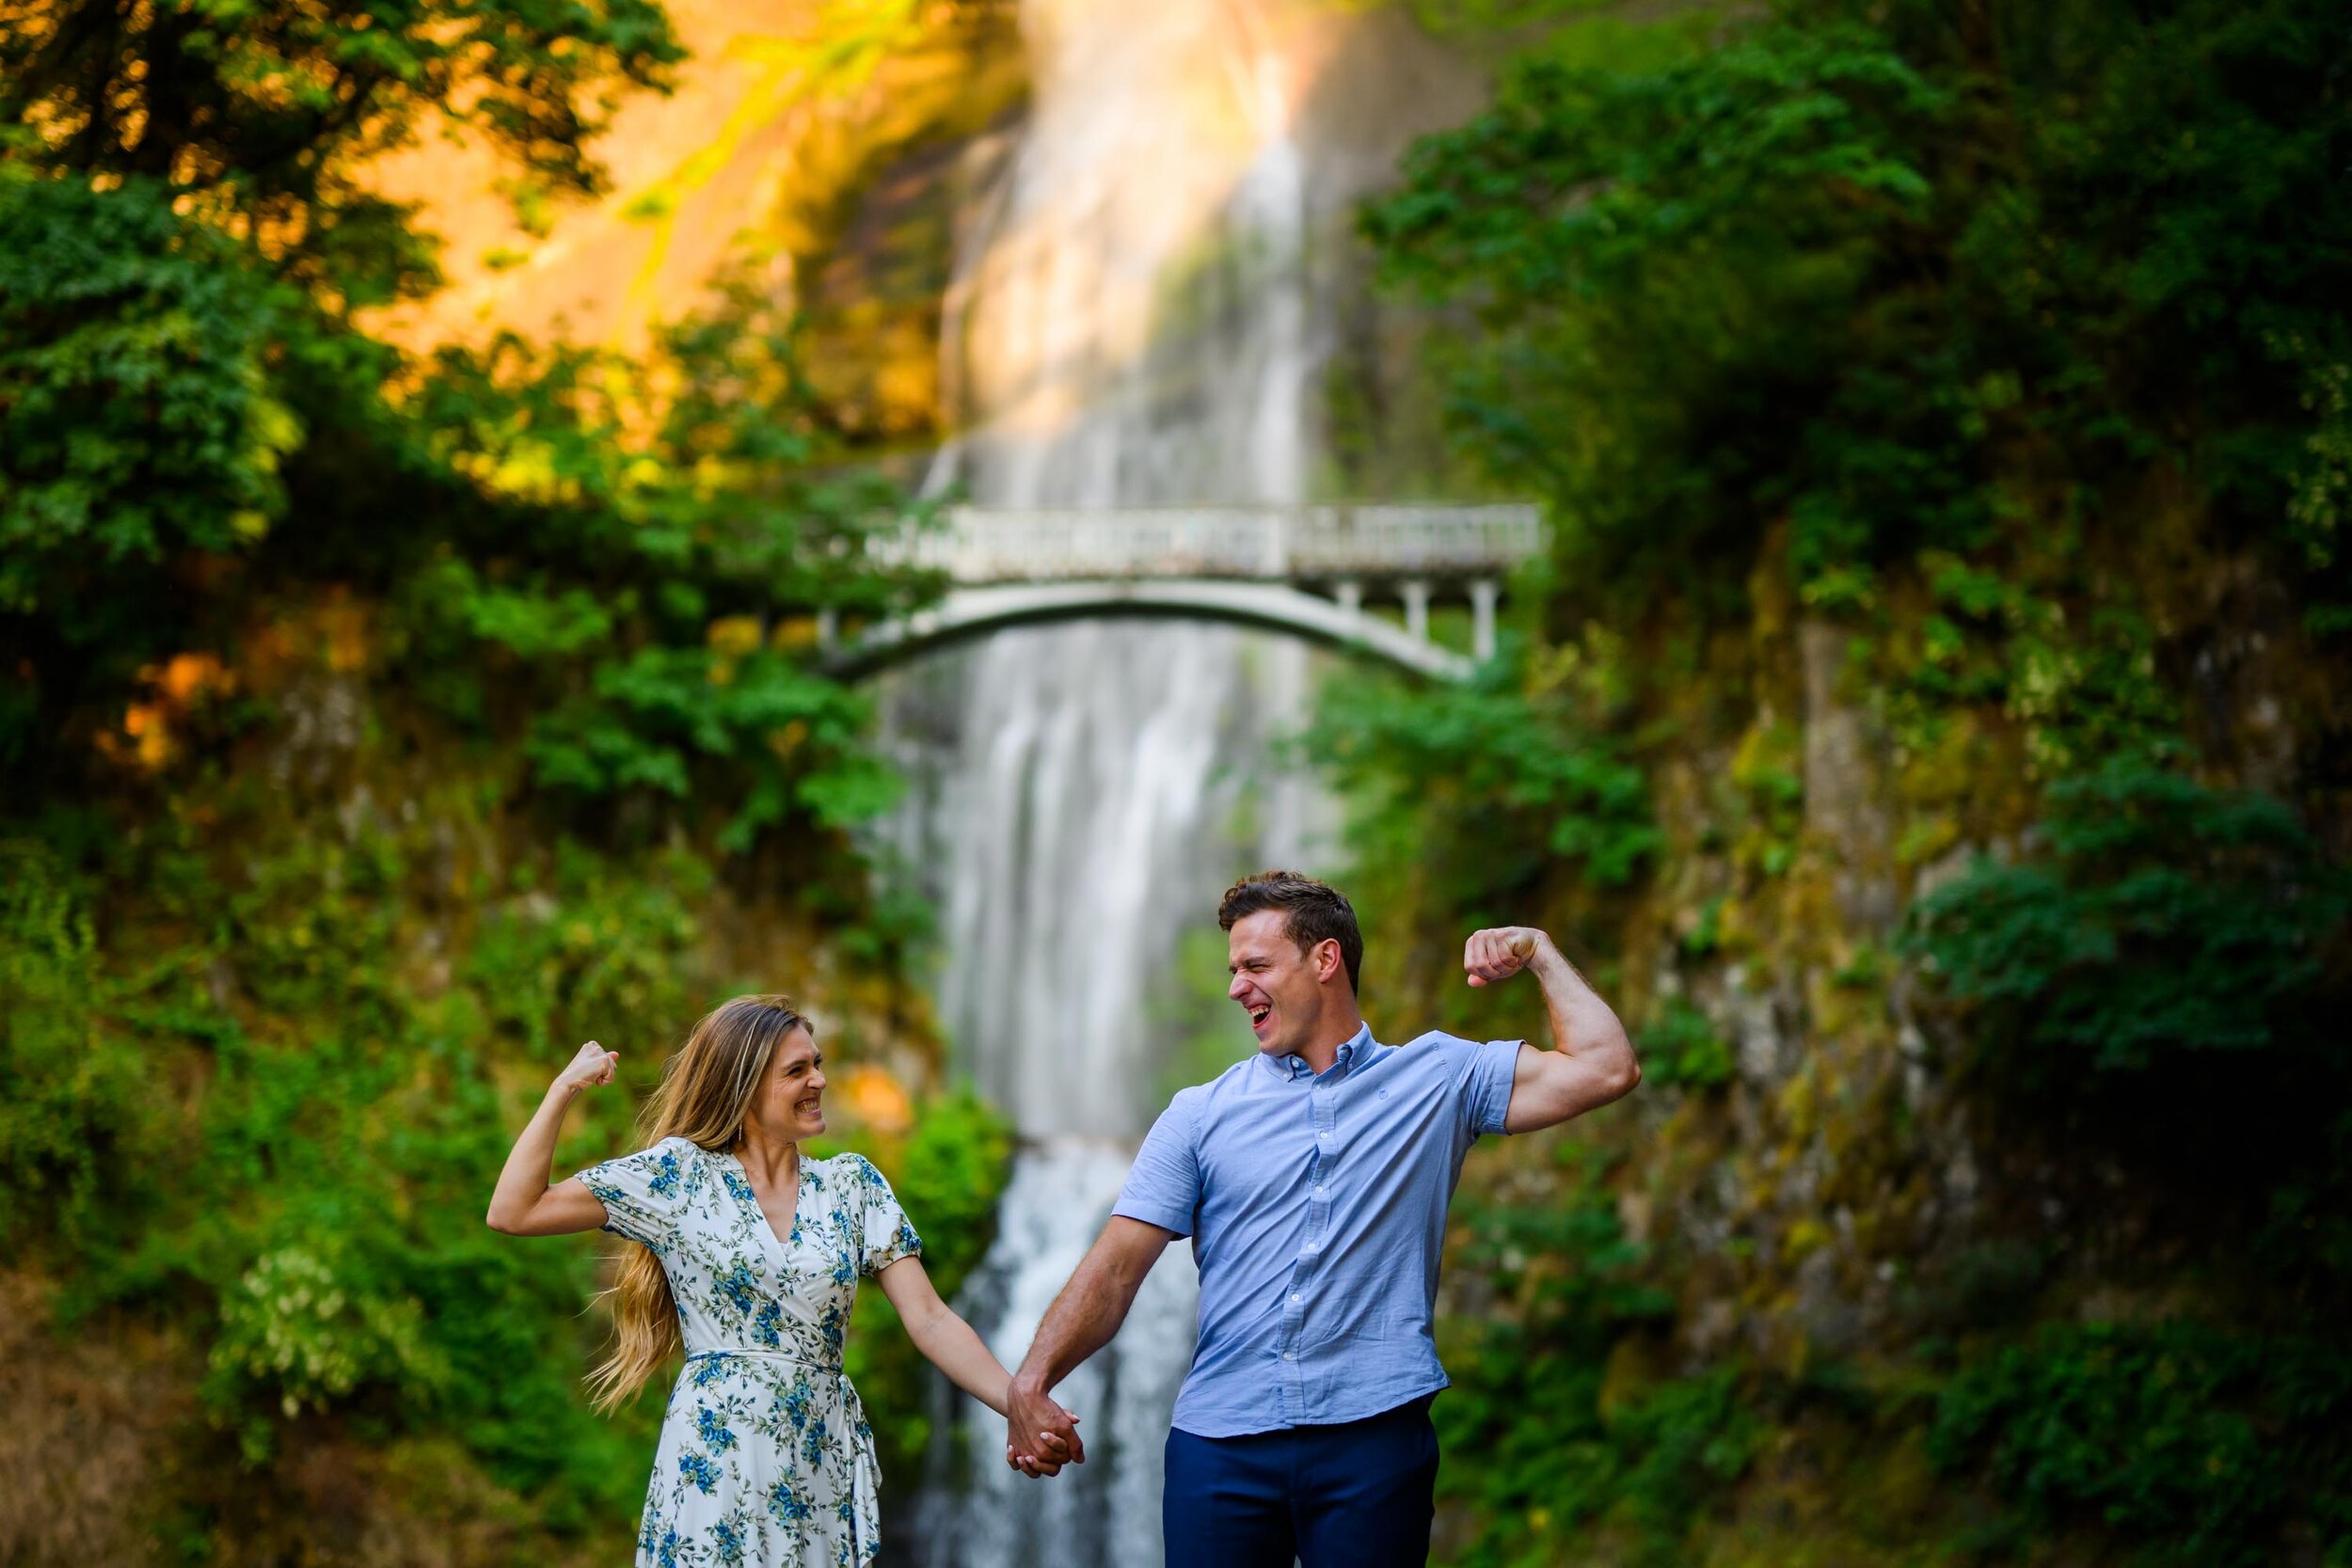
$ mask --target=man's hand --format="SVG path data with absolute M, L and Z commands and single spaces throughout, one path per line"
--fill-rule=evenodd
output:
M 1472 934 L 1466 942 L 1464 965 L 1470 987 L 1483 987 L 1508 979 L 1531 964 L 1542 949 L 1550 945 L 1550 939 L 1537 928 L 1519 927 L 1485 928 Z
M 1008 1465 L 1033 1478 L 1057 1475 L 1064 1464 L 1085 1462 L 1083 1445 L 1075 1430 L 1079 1418 L 1058 1404 L 1043 1387 L 1015 1377 L 1008 1394 Z

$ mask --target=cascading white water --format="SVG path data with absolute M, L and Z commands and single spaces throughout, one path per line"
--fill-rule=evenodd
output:
M 1468 106 L 1467 86 L 1393 15 L 1296 0 L 1028 0 L 1023 10 L 1036 88 L 1013 157 L 963 231 L 945 326 L 946 384 L 959 388 L 967 426 L 933 478 L 986 505 L 1077 507 L 1302 499 L 1313 463 L 1311 388 L 1336 329 L 1322 277 L 1352 207 L 1414 130 Z M 1201 624 L 1108 621 L 1012 631 L 899 673 L 884 690 L 886 737 L 914 785 L 893 827 L 898 859 L 940 910 L 938 1004 L 959 1067 L 1013 1117 L 1024 1140 L 993 1250 L 963 1292 L 962 1308 L 1009 1366 L 1105 1218 L 1136 1140 L 1176 1083 L 1202 1077 L 1252 1047 L 1223 990 L 1216 896 L 1239 870 L 1317 863 L 1329 847 L 1332 808 L 1279 745 L 1301 722 L 1318 656 L 1280 637 Z M 1198 1288 L 1182 1244 L 1157 1266 L 1116 1341 L 1059 1390 L 1084 1419 L 1089 1463 L 1033 1483 L 1002 1465 L 1003 1424 L 977 1402 L 956 1397 L 897 1559 L 942 1568 L 1158 1563 L 1161 1445 L 1194 1337 Z M 1226 1044 L 1202 1053 L 1203 1007 L 1218 1008 Z M 1411 102 L 1365 105 L 1351 97 L 1366 84 Z

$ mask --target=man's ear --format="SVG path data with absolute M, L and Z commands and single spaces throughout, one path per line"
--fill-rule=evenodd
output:
M 1315 947 L 1315 965 L 1319 983 L 1328 983 L 1343 970 L 1343 958 L 1337 939 L 1326 939 Z

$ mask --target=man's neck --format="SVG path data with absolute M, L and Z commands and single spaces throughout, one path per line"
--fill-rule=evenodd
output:
M 1335 1064 L 1339 1049 L 1364 1028 L 1364 1022 L 1359 1009 L 1351 1004 L 1327 1022 L 1319 1024 L 1311 1037 L 1318 1043 L 1295 1053 L 1318 1075 L 1329 1069 Z

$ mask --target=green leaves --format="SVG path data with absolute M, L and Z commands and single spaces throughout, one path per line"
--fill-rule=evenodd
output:
M 2352 908 L 2352 886 L 2280 802 L 2265 795 L 2214 792 L 2179 774 L 2126 759 L 2052 786 L 2037 855 L 2015 865 L 1985 861 L 1917 903 L 1909 942 L 1956 999 L 1970 1005 L 1976 1049 L 2029 1081 L 2062 1085 L 2088 1074 L 2148 1071 L 2188 1054 L 2296 1049 L 2318 1042 L 2324 953 Z
M 654 796 L 717 816 L 717 844 L 733 852 L 797 815 L 830 832 L 866 818 L 896 800 L 896 780 L 866 749 L 867 700 L 810 668 L 819 608 L 880 613 L 919 602 L 928 579 L 888 563 L 874 546 L 908 524 L 897 489 L 869 473 L 821 467 L 834 453 L 799 373 L 794 324 L 754 296 L 737 292 L 720 308 L 672 327 L 647 365 L 585 350 L 537 351 L 509 337 L 481 356 L 445 351 L 410 405 L 436 460 L 467 480 L 477 500 L 453 516 L 437 558 L 402 590 L 404 613 L 421 632 L 417 657 L 465 665 L 486 655 L 501 674 L 501 704 L 462 681 L 440 686 L 453 716 L 518 714 L 535 784 L 564 797 Z
M 1410 687 L 1402 682 L 1351 681 L 1330 687 L 1307 744 L 1354 802 L 1358 854 L 1377 865 L 1390 854 L 1445 864 L 1452 857 L 1424 836 L 1435 832 L 1461 856 L 1460 872 L 1476 887 L 1498 889 L 1519 883 L 1547 860 L 1565 861 L 1602 886 L 1622 886 L 1661 842 L 1650 818 L 1645 778 L 1613 736 L 1581 722 L 1564 697 L 1527 695 L 1517 669 L 1508 661 L 1492 664 L 1468 687 Z
M 2338 1512 L 2323 1524 L 2331 1533 L 2346 1527 L 2343 1498 L 2352 1495 L 2352 1458 L 2342 1442 L 2345 1415 L 2352 1412 L 2352 1364 L 2331 1344 L 2232 1333 L 2185 1322 L 2144 1326 L 2109 1323 L 2054 1325 L 1963 1371 L 1942 1395 L 1929 1443 L 1934 1459 L 1948 1470 L 1986 1461 L 1999 1488 L 2043 1526 L 2095 1524 L 2132 1543 L 2137 1562 L 2184 1568 L 2250 1568 L 2278 1560 L 2280 1525 L 2290 1511 L 2315 1502 Z
M 23 161 L 68 173 L 77 185 L 146 179 L 184 193 L 200 221 L 255 233 L 271 258 L 341 302 L 358 304 L 421 291 L 437 280 L 428 245 L 405 230 L 405 211 L 369 195 L 352 176 L 356 163 L 409 140 L 428 115 L 471 128 L 545 184 L 589 192 L 601 177 L 585 146 L 603 123 L 615 87 L 659 86 L 683 54 L 655 0 L 342 0 L 321 6 L 273 0 L 179 0 L 124 10 L 107 0 L 30 0 L 13 9 L 0 40 L 0 127 L 24 127 Z
M 301 425 L 277 388 L 268 365 L 273 338 L 300 308 L 298 298 L 257 271 L 232 245 L 174 213 L 168 190 L 145 181 L 103 193 L 81 182 L 0 174 L 0 613 L 44 615 L 78 643 L 108 629 L 100 586 L 134 578 L 183 551 L 230 552 L 247 549 L 268 531 L 285 505 L 278 465 L 301 441 Z

